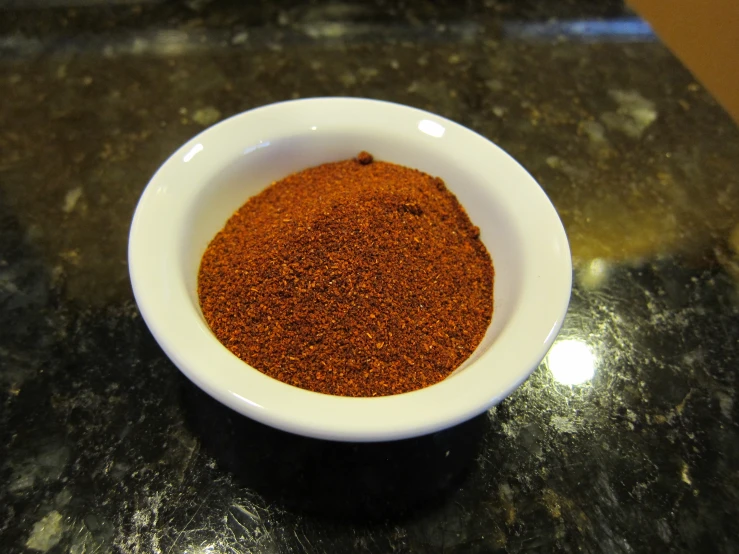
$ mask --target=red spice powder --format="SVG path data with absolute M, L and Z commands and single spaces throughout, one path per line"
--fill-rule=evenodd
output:
M 411 168 L 375 160 L 364 151 L 356 159 L 320 165 L 285 177 L 245 203 L 211 242 L 203 256 L 199 273 L 198 291 L 203 314 L 214 334 L 230 351 L 255 368 L 286 383 L 321 393 L 345 396 L 380 396 L 409 392 L 441 381 L 470 356 L 482 339 L 492 318 L 494 269 L 490 257 L 468 215 L 442 180 Z

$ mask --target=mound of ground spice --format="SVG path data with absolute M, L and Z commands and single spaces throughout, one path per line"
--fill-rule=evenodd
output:
M 411 168 L 375 160 L 364 151 L 356 159 L 321 165 L 290 175 L 248 200 L 229 220 L 204 252 L 199 272 L 198 291 L 203 315 L 217 338 L 239 358 L 268 375 L 292 385 L 322 393 L 345 396 L 378 396 L 402 393 L 425 387 L 444 379 L 470 355 L 482 339 L 492 318 L 494 273 L 491 258 L 479 238 L 479 232 L 443 181 Z

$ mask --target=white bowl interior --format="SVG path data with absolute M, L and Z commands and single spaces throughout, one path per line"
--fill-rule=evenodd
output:
M 407 438 L 451 426 L 477 415 L 506 396 L 529 375 L 545 355 L 564 319 L 571 287 L 571 261 L 566 235 L 554 208 L 533 178 L 503 150 L 462 126 L 429 113 L 390 103 L 361 99 L 331 98 L 294 101 L 271 105 L 230 118 L 194 137 L 169 158 L 148 184 L 137 207 L 129 242 L 129 267 L 134 291 L 141 313 L 164 351 L 193 382 L 217 399 L 245 415 L 284 430 L 326 439 L 364 441 Z M 377 159 L 405 165 L 442 178 L 464 206 L 492 256 L 495 269 L 493 321 L 481 345 L 464 365 L 440 384 L 406 394 L 377 398 L 350 398 L 329 396 L 299 389 L 270 378 L 233 356 L 211 333 L 200 312 L 196 288 L 199 263 L 204 249 L 238 207 L 272 182 L 307 167 L 354 157 L 360 150 L 370 151 Z
M 210 180 L 199 192 L 185 220 L 178 269 L 188 291 L 193 310 L 200 312 L 197 290 L 197 273 L 203 253 L 209 243 L 231 215 L 252 196 L 258 193 L 271 183 L 294 172 L 323 163 L 354 158 L 362 149 L 371 152 L 377 160 L 392 162 L 418 169 L 444 180 L 468 212 L 473 223 L 480 227 L 482 240 L 493 258 L 496 272 L 494 287 L 494 318 L 482 342 L 472 355 L 457 371 L 462 370 L 487 350 L 504 328 L 521 295 L 523 264 L 519 252 L 521 239 L 508 211 L 498 202 L 492 190 L 485 186 L 486 176 L 478 174 L 462 165 L 449 152 L 445 157 L 429 156 L 428 149 L 419 144 L 402 140 L 393 134 L 327 133 L 308 132 L 301 135 L 275 139 L 241 157 Z

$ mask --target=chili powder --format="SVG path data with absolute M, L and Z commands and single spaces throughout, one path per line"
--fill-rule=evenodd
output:
M 441 381 L 470 356 L 482 339 L 492 318 L 494 272 L 491 258 L 463 207 L 440 179 L 411 168 L 375 160 L 364 151 L 355 159 L 320 165 L 289 175 L 248 200 L 230 219 L 205 250 L 199 271 L 198 290 L 203 316 L 218 339 L 240 359 L 273 378 L 304 389 L 340 396 L 380 396 L 409 392 Z

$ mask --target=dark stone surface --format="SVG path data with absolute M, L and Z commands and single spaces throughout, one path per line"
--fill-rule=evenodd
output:
M 529 2 L 362 4 L 236 3 L 193 1 L 47 8 L 21 9 L 13 2 L 0 3 L 0 550 L 11 553 L 33 549 L 51 552 L 448 552 L 685 552 L 730 553 L 739 551 L 739 412 L 736 401 L 739 332 L 739 130 L 664 47 L 646 35 L 569 36 L 556 18 L 627 16 L 619 4 Z M 579 384 L 562 384 L 579 364 L 544 361 L 530 379 L 499 406 L 460 427 L 410 441 L 368 445 L 337 444 L 287 435 L 234 415 L 190 385 L 160 351 L 133 304 L 126 267 L 127 231 L 135 204 L 150 175 L 178 145 L 213 121 L 276 100 L 317 95 L 351 95 L 386 99 L 421 107 L 456 120 L 499 143 L 535 175 L 555 203 L 569 233 L 576 270 L 572 303 L 559 343 L 587 345 L 595 359 L 595 375 Z M 520 25 L 547 22 L 545 33 Z

